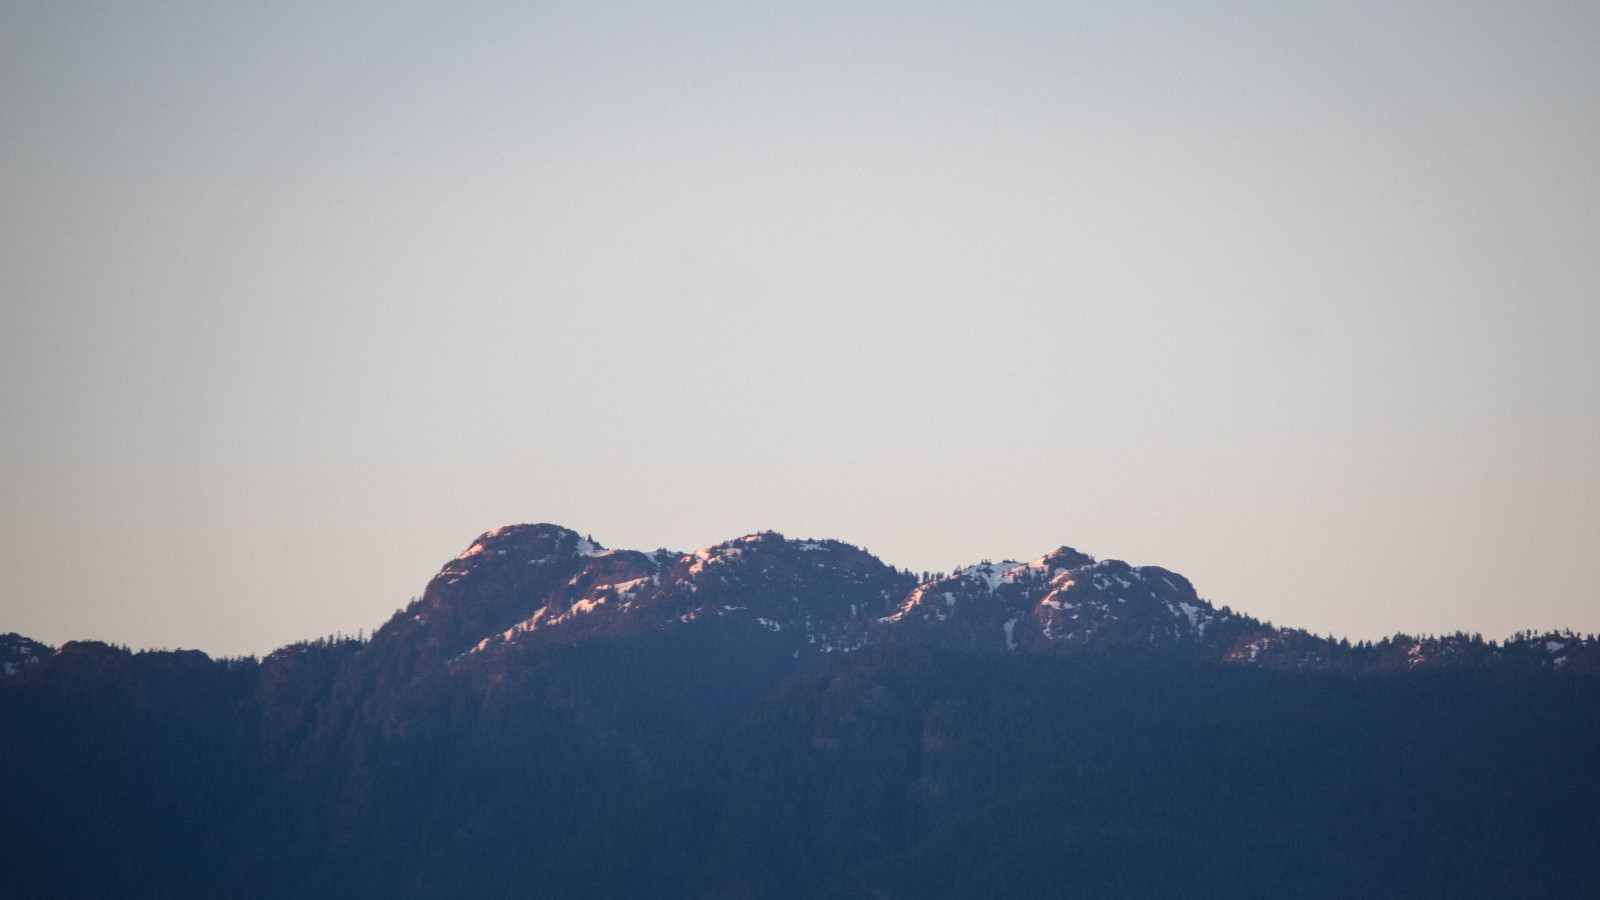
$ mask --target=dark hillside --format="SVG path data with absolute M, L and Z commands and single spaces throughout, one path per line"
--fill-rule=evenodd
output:
M 232 850 L 214 846 L 212 828 L 229 817 L 261 787 L 252 778 L 252 759 L 257 747 L 250 721 L 234 714 L 255 683 L 254 663 L 214 662 L 200 652 L 133 653 L 98 643 L 70 643 L 0 686 L 0 875 L 0 892 L 20 898 L 184 894 L 215 858 Z
M 917 649 L 871 653 L 790 683 L 719 738 L 698 747 L 657 780 L 588 825 L 560 856 L 575 860 L 562 890 L 567 896 L 758 897 L 1411 897 L 1596 896 L 1592 863 L 1600 835 L 1600 685 L 1559 674 L 1440 671 L 1357 678 L 1153 662 L 959 656 Z

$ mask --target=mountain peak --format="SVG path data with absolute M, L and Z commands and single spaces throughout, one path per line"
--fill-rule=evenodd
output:
M 1062 545 L 1031 564 L 1042 568 L 1047 567 L 1051 569 L 1075 569 L 1095 563 L 1095 558 L 1066 545 Z
M 776 531 L 754 532 L 687 553 L 610 549 L 571 529 L 544 523 L 505 526 L 485 533 L 443 567 L 420 598 L 382 629 L 452 659 L 516 644 L 612 639 L 652 632 L 711 629 L 743 643 L 753 641 L 798 660 L 883 643 L 919 643 L 971 652 L 1158 652 L 1231 663 L 1295 669 L 1381 666 L 1393 654 L 1404 666 L 1441 664 L 1472 658 L 1508 658 L 1511 649 L 1444 642 L 1383 646 L 1368 652 L 1292 629 L 1278 628 L 1203 600 L 1186 577 L 1160 567 L 1094 557 L 1064 544 L 1029 562 L 984 560 L 921 582 L 856 546 L 831 539 L 791 539 Z M 1588 666 L 1588 651 L 1522 651 L 1512 653 L 1550 667 Z
M 53 652 L 53 648 L 42 643 L 14 632 L 0 634 L 0 679 L 8 677 L 26 666 L 36 663 Z
M 791 539 L 776 531 L 755 532 L 687 553 L 605 550 L 598 542 L 558 525 L 513 525 L 485 533 L 435 577 L 414 617 L 424 622 L 455 620 L 451 646 L 483 652 L 503 643 L 562 641 L 704 625 L 714 620 L 736 630 L 751 626 L 793 644 L 792 653 L 849 651 L 873 642 L 910 640 L 974 651 L 1018 650 L 1049 651 L 1096 646 L 1179 646 L 1220 658 L 1237 631 L 1270 631 L 1250 620 L 1218 612 L 1197 596 L 1186 578 L 1158 567 L 1135 567 L 1119 560 L 1100 560 L 1064 544 L 1030 562 L 985 560 L 920 584 L 858 547 L 831 539 Z M 461 626 L 472 618 L 476 634 Z

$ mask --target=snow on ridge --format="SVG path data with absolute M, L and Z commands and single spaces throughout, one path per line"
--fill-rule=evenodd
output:
M 486 533 L 454 559 L 457 561 L 465 560 L 489 551 L 488 542 L 514 532 L 523 526 L 502 526 Z M 574 552 L 580 556 L 603 556 L 618 551 L 608 551 L 603 549 L 600 544 L 580 537 L 576 543 Z M 530 564 L 539 564 L 549 561 L 549 555 L 543 558 L 530 560 Z M 507 552 L 504 548 L 496 552 L 503 557 Z M 561 535 L 556 536 L 558 540 Z
M 1015 570 L 1024 567 L 1028 564 L 1012 560 L 1005 560 L 999 563 L 985 562 L 960 568 L 952 574 L 952 578 L 961 578 L 977 581 L 985 585 L 988 592 L 993 593 L 1003 581 L 1014 580 L 1016 576 L 1006 577 Z
M 548 606 L 539 608 L 530 618 L 513 626 L 504 632 L 486 637 L 468 652 L 476 653 L 487 649 L 496 638 L 508 641 L 519 633 L 535 630 L 544 616 L 548 611 Z
M 533 616 L 496 635 L 486 638 L 473 648 L 472 653 L 486 649 L 495 638 L 510 640 L 520 633 L 530 632 L 567 621 L 581 614 L 591 613 L 607 603 L 613 596 L 620 601 L 631 601 L 646 583 L 659 584 L 659 575 L 648 575 L 620 582 L 603 582 L 590 586 L 583 597 L 570 604 L 565 612 L 555 616 L 548 616 L 551 608 L 548 604 L 535 612 Z M 569 580 L 568 585 L 574 585 L 583 578 L 581 573 Z
M 1131 588 L 1135 581 L 1143 582 L 1144 576 L 1140 569 L 1127 566 L 1119 561 L 1107 560 L 1085 567 L 1085 571 L 1097 569 L 1108 568 L 1107 563 L 1118 563 L 1132 578 L 1126 577 L 1118 571 L 1095 571 L 1091 577 L 1091 582 L 1096 590 L 1105 590 L 1114 584 L 1123 589 Z
M 1009 571 L 1005 574 L 1012 580 L 1025 574 L 1036 571 L 1044 573 L 1048 579 L 1054 579 L 1070 572 L 1070 569 L 1053 565 L 1049 560 L 1057 551 L 1052 552 Z
M 930 581 L 919 585 L 915 588 L 892 614 L 878 618 L 879 623 L 892 624 L 901 621 L 908 613 L 918 605 L 929 588 L 938 582 Z
M 1051 589 L 1039 602 L 1039 606 L 1047 606 L 1057 610 L 1065 608 L 1075 608 L 1075 603 L 1065 603 L 1057 598 L 1075 586 L 1077 582 L 1073 579 L 1070 572 L 1064 572 L 1051 581 Z
M 692 576 L 704 573 L 708 566 L 725 563 L 742 556 L 744 552 L 742 548 L 730 546 L 734 541 L 709 547 L 684 556 L 683 559 L 693 560 L 688 572 Z
M 1116 559 L 1093 562 L 1075 568 L 1056 565 L 1050 559 L 1061 551 L 1056 550 L 1025 563 L 1008 560 L 998 563 L 982 563 L 957 569 L 952 577 L 983 576 L 992 591 L 1003 581 L 1013 583 L 1034 573 L 1042 573 L 1048 581 L 1064 580 L 1061 590 L 1074 584 L 1073 573 L 1088 569 L 1100 568 L 1109 563 L 1117 563 Z M 979 570 L 990 570 L 986 573 Z
M 659 581 L 655 576 L 642 576 L 627 581 L 595 586 L 599 588 L 608 588 L 616 593 L 620 599 L 630 599 L 637 594 L 639 588 L 646 582 Z
M 1049 561 L 1051 553 L 1029 562 L 1022 562 L 1010 559 L 999 562 L 986 561 L 955 569 L 948 577 L 928 581 L 918 585 L 891 615 L 878 618 L 878 622 L 888 624 L 899 622 L 924 601 L 934 586 L 958 580 L 981 585 L 986 593 L 992 594 L 1004 583 L 1015 583 L 1035 573 L 1042 573 L 1056 586 L 1042 602 L 1047 603 L 1057 594 L 1073 587 L 1072 570 L 1053 566 Z M 953 592 L 945 591 L 938 594 L 944 598 L 946 606 L 954 606 L 957 601 Z

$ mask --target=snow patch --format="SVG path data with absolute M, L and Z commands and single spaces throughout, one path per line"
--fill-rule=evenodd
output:
M 878 619 L 879 623 L 892 624 L 900 621 L 918 605 L 928 589 L 935 583 L 930 582 L 920 585 L 914 589 L 902 603 L 893 614 Z
M 1034 572 L 1044 573 L 1048 577 L 1052 577 L 1068 570 L 1057 568 L 1052 568 L 1047 555 L 1021 565 L 1009 573 L 1013 579 Z
M 988 592 L 993 593 L 1004 580 L 1015 580 L 1015 574 L 1007 578 L 1015 569 L 1024 568 L 1026 564 L 1017 561 L 1008 560 L 998 563 L 982 563 L 957 569 L 952 577 L 963 578 L 983 584 Z
M 1189 621 L 1191 628 L 1196 627 L 1198 616 L 1201 610 L 1200 607 L 1179 600 L 1177 605 L 1182 611 Z
M 654 576 L 645 576 L 627 581 L 605 585 L 598 585 L 597 589 L 609 588 L 617 593 L 619 598 L 626 599 L 631 599 L 636 596 L 639 588 L 648 582 L 652 582 L 656 580 Z
M 509 641 L 519 633 L 532 631 L 536 629 L 548 610 L 548 607 L 542 607 L 530 618 L 513 626 L 504 632 L 482 639 L 470 652 L 479 652 L 487 649 L 496 638 Z
M 719 545 L 697 551 L 686 558 L 694 560 L 689 569 L 689 575 L 698 575 L 704 573 L 708 566 L 727 562 L 742 556 L 743 549 L 724 545 Z

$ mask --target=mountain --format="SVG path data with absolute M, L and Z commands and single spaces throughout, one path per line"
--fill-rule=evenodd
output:
M 1355 672 L 1424 666 L 1496 665 L 1597 670 L 1600 646 L 1593 638 L 1570 634 L 1520 635 L 1502 645 L 1467 635 L 1415 638 L 1401 634 L 1375 645 L 1321 638 L 1298 629 L 1274 627 L 1200 598 L 1186 577 L 1162 568 L 1099 559 L 1064 546 L 1030 562 L 986 561 L 922 579 L 886 565 L 861 549 L 833 540 L 790 540 L 774 532 L 753 534 L 690 553 L 608 550 L 574 532 L 551 525 L 519 525 L 487 532 L 441 571 L 421 597 L 378 632 L 379 641 L 411 636 L 449 658 L 461 653 L 498 655 L 518 646 L 622 637 L 649 631 L 709 627 L 753 641 L 757 629 L 769 632 L 800 661 L 887 643 L 910 642 L 972 653 L 1148 653 L 1269 668 Z
M 1058 549 L 1030 562 L 979 562 L 948 574 L 903 572 L 848 544 L 759 533 L 692 552 L 609 550 L 571 530 L 548 524 L 503 527 L 482 535 L 367 640 L 333 638 L 290 645 L 263 658 L 213 660 L 195 651 L 137 653 L 88 641 L 52 649 L 16 635 L 0 636 L 0 896 L 324 897 L 567 897 L 1058 896 L 1066 883 L 1097 896 L 1309 895 L 1502 896 L 1512 888 L 1587 897 L 1586 851 L 1600 845 L 1600 641 L 1571 634 L 1521 635 L 1502 643 L 1465 635 L 1352 644 L 1270 625 L 1203 600 L 1181 574 Z
M 0 680 L 8 677 L 20 670 L 25 666 L 36 662 L 54 649 L 46 645 L 13 632 L 0 635 Z

